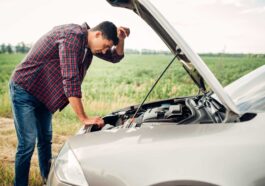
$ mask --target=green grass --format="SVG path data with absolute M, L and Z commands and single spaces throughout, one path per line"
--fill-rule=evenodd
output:
M 14 69 L 14 68 L 21 60 L 24 56 L 24 54 L 0 54 L 0 116 L 5 117 L 9 117 L 11 116 L 11 112 L 9 99 L 8 90 L 8 82 L 11 74 Z
M 223 86 L 227 85 L 240 77 L 265 64 L 265 58 L 251 58 L 246 56 L 244 57 L 217 57 L 219 58 L 207 57 L 203 58 L 207 63 L 209 67 L 214 73 Z
M 0 181 L 1 181 L 0 185 L 3 186 L 8 186 L 13 185 L 13 179 L 14 175 L 13 166 L 10 165 L 10 164 L 0 161 Z M 32 166 L 31 167 L 29 177 L 29 186 L 38 186 L 42 185 L 41 177 L 39 171 L 38 167 Z
M 91 115 L 104 115 L 115 109 L 132 104 L 139 103 L 144 97 L 159 75 L 171 59 L 172 55 L 136 55 L 130 54 L 120 63 L 116 64 L 108 63 L 95 57 L 82 86 L 83 94 L 83 101 L 87 112 Z M 217 56 L 204 56 L 203 59 L 218 78 L 222 85 L 226 85 L 265 63 L 265 58 L 251 58 L 246 55 L 241 57 Z M 172 97 L 196 94 L 198 90 L 189 77 L 176 60 L 158 84 L 147 101 Z M 15 66 L 21 61 L 24 56 L 23 54 L 0 54 L 0 104 L 1 105 L 0 116 L 5 117 L 12 117 L 8 92 L 8 80 Z M 55 114 L 55 118 L 61 123 L 73 123 L 77 122 L 71 108 L 66 108 L 63 112 Z
M 129 54 L 121 63 L 113 64 L 94 58 L 93 62 L 89 70 L 82 86 L 83 100 L 86 112 L 90 115 L 98 115 L 102 116 L 114 110 L 127 106 L 141 102 L 157 78 L 173 57 L 169 55 L 135 55 Z M 204 60 L 219 80 L 223 86 L 246 74 L 256 68 L 265 64 L 265 58 L 251 58 L 246 55 L 238 57 L 224 56 L 203 56 Z M 198 89 L 180 65 L 176 60 L 158 84 L 147 101 L 158 99 L 163 99 L 171 97 L 191 95 L 197 93 Z M 21 61 L 24 55 L 20 54 L 0 54 L 0 117 L 12 117 L 8 89 L 8 82 L 11 74 L 16 65 Z M 54 136 L 64 136 L 59 143 L 55 141 L 53 148 L 58 148 L 63 142 L 62 140 L 68 136 L 73 134 L 82 126 L 69 106 L 61 112 L 56 112 L 53 121 L 53 126 Z M 11 185 L 13 180 L 13 162 L 0 161 L 0 178 L 2 185 Z M 41 185 L 38 167 L 31 168 L 30 185 Z M 7 136 L 13 133 L 7 129 L 1 134 Z

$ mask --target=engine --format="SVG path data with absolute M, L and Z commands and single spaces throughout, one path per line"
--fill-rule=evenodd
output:
M 105 126 L 101 129 L 96 125 L 83 127 L 78 133 L 79 134 L 101 130 L 105 130 L 110 129 L 114 127 L 126 128 L 133 127 L 140 127 L 143 125 L 156 125 L 171 124 L 176 125 L 199 124 L 219 123 L 230 122 L 247 121 L 255 117 L 257 114 L 250 113 L 246 113 L 242 116 L 234 115 L 227 115 L 227 111 L 225 107 L 216 100 L 212 98 L 210 92 L 209 94 L 197 96 L 171 99 L 147 103 L 143 105 L 138 109 L 139 105 L 131 106 L 114 112 L 104 117 Z
M 225 108 L 220 104 L 216 101 L 211 99 L 206 99 L 201 96 L 200 97 L 196 96 L 197 97 L 192 97 L 172 99 L 155 102 L 148 103 L 143 105 L 140 109 L 136 115 L 135 114 L 136 110 L 138 109 L 138 105 L 129 107 L 112 113 L 108 115 L 103 118 L 106 123 L 116 127 L 119 126 L 129 127 L 130 126 L 136 126 L 158 124 L 166 123 L 175 124 L 182 124 L 201 123 L 199 124 L 208 123 L 221 123 L 225 116 Z M 136 116 L 133 118 L 134 114 Z

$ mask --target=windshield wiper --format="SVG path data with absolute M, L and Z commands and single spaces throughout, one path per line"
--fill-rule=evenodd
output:
M 154 88 L 158 82 L 161 78 L 171 65 L 178 56 L 178 53 L 177 56 L 176 54 L 167 66 L 163 71 L 156 81 L 155 81 L 154 85 L 153 85 L 144 99 L 137 109 L 135 113 L 132 118 L 128 127 L 129 127 L 131 126 L 133 121 L 134 121 L 135 117 L 144 103 L 145 103 L 146 99 L 147 99 Z

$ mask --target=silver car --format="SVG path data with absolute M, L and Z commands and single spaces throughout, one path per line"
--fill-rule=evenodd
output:
M 53 161 L 47 185 L 60 186 L 72 185 L 93 186 L 121 186 L 125 185 L 136 186 L 154 186 L 199 185 L 210 186 L 214 185 L 237 186 L 260 186 L 265 185 L 265 91 L 265 65 L 237 80 L 224 88 L 198 55 L 189 46 L 177 32 L 148 0 L 106 0 L 113 6 L 122 7 L 132 10 L 148 23 L 166 44 L 174 56 L 170 64 L 176 60 L 180 62 L 199 89 L 199 94 L 194 96 L 169 99 L 145 103 L 146 98 L 141 104 L 132 106 L 113 112 L 103 118 L 106 124 L 104 128 L 96 132 L 96 126 L 82 128 L 79 134 L 67 140 L 56 159 Z M 204 81 L 208 84 L 210 90 L 206 90 Z

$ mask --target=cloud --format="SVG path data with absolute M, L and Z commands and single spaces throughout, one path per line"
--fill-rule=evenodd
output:
M 241 12 L 241 14 L 254 14 L 252 13 L 257 14 L 264 14 L 265 12 L 265 6 L 261 7 L 258 7 L 254 8 L 246 9 Z
M 150 0 L 182 36 L 197 52 L 222 51 L 225 45 L 228 51 L 239 52 L 264 52 L 265 37 L 263 36 L 265 31 L 264 23 L 265 17 L 265 0 L 201 0 L 197 1 L 191 0 Z M 4 17 L 0 21 L 1 25 L 0 36 L 0 43 L 8 43 L 15 44 L 21 41 L 28 43 L 34 42 L 44 33 L 56 25 L 67 23 L 81 23 L 86 20 L 91 27 L 103 20 L 109 20 L 118 25 L 127 26 L 131 28 L 131 35 L 126 42 L 126 47 L 133 48 L 167 49 L 167 48 L 158 36 L 152 31 L 150 27 L 146 24 L 135 14 L 131 11 L 124 9 L 111 7 L 105 0 L 96 1 L 88 0 L 79 0 L 78 3 L 74 3 L 70 0 L 40 0 L 36 1 L 32 0 L 0 0 L 0 17 Z M 139 41 L 143 41 L 139 46 Z M 101 13 L 104 9 L 104 14 Z
M 218 0 L 224 4 L 228 4 L 233 5 L 237 7 L 251 8 L 256 7 L 264 7 L 265 5 L 265 1 L 263 0 Z

